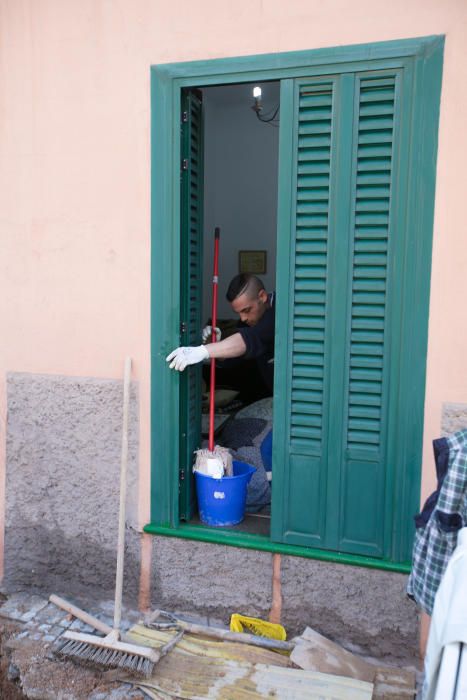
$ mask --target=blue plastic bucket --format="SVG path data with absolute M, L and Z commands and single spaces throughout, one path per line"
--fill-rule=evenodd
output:
M 255 470 L 253 466 L 239 461 L 233 460 L 233 476 L 218 479 L 195 472 L 199 514 L 201 521 L 207 525 L 216 526 L 231 526 L 239 523 L 244 519 L 247 490 L 247 486 Z

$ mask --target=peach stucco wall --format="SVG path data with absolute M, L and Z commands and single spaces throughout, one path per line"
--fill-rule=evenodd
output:
M 467 2 L 463 0 L 291 0 L 211 0 L 167 2 L 160 0 L 0 0 L 0 368 L 1 470 L 4 463 L 5 409 L 5 372 L 14 371 L 107 377 L 120 377 L 124 355 L 132 355 L 140 388 L 140 526 L 149 519 L 150 236 L 149 69 L 151 64 L 371 42 L 435 34 L 446 34 L 439 145 L 426 402 L 423 495 L 432 487 L 431 439 L 439 434 L 442 401 L 467 402 L 467 324 L 462 319 L 467 290 L 467 240 L 465 230 L 467 139 Z

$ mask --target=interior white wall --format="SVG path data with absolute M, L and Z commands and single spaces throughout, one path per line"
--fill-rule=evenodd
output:
M 221 230 L 219 276 L 219 292 L 218 317 L 235 317 L 225 297 L 225 292 L 232 277 L 238 273 L 238 250 L 267 250 L 267 273 L 261 276 L 268 291 L 275 289 L 278 143 L 279 128 L 259 121 L 252 110 L 252 84 L 239 85 L 208 88 L 203 90 L 203 98 L 205 119 L 204 246 L 203 322 L 211 315 L 211 292 L 214 227 L 219 226 Z M 262 83 L 264 113 L 277 106 L 279 101 L 279 83 Z

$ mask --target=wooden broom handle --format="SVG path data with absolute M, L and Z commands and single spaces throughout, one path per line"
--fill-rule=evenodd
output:
M 95 617 L 60 597 L 54 594 L 50 594 L 49 601 L 95 629 L 107 635 L 112 631 L 112 627 Z
M 106 635 L 110 634 L 113 630 L 111 626 L 98 618 L 90 614 L 66 600 L 54 594 L 50 594 L 49 601 L 78 619 Z M 120 633 L 120 638 L 123 642 L 130 643 L 134 643 L 134 639 L 130 636 L 124 633 Z

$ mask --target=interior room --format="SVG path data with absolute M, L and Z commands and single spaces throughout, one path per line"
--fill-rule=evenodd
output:
M 279 82 L 257 83 L 208 87 L 202 90 L 204 130 L 203 292 L 202 325 L 211 324 L 214 229 L 220 228 L 217 323 L 224 339 L 236 331 L 240 319 L 226 299 L 226 292 L 231 279 L 241 272 L 251 272 L 261 279 L 268 294 L 275 293 L 278 155 L 279 135 Z M 272 394 L 262 380 L 255 360 L 238 359 L 216 363 L 215 442 L 228 447 L 236 459 L 255 465 L 257 470 L 250 483 L 247 500 L 247 518 L 238 528 L 269 533 L 272 426 Z M 209 364 L 203 367 L 203 402 L 202 433 L 205 440 L 208 433 L 209 385 L 210 379 Z M 258 524 L 258 518 L 251 518 L 252 513 L 262 517 L 265 521 Z

